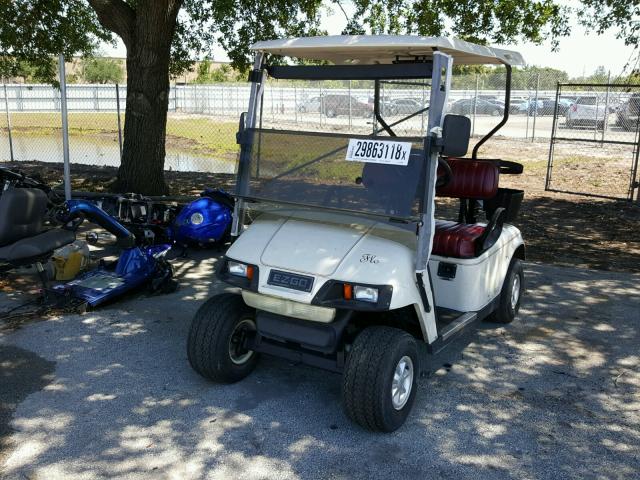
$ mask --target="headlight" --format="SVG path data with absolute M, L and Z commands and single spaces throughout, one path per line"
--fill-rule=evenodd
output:
M 203 215 L 198 212 L 196 212 L 191 215 L 190 219 L 190 223 L 194 225 L 199 225 L 203 223 L 204 219 Z
M 353 290 L 354 298 L 357 300 L 369 302 L 374 303 L 378 303 L 378 290 L 377 288 L 362 286 L 354 285 Z
M 233 275 L 246 278 L 250 280 L 253 278 L 254 270 L 253 266 L 238 262 L 232 261 L 228 261 L 228 272 Z

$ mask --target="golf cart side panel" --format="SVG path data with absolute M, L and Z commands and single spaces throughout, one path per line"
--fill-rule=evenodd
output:
M 508 267 L 517 249 L 524 244 L 522 237 L 518 229 L 510 225 L 505 225 L 500 239 L 489 249 L 481 255 L 473 258 L 454 258 L 432 255 L 429 262 L 429 269 L 434 288 L 437 306 L 453 310 L 469 312 L 480 311 L 500 294 Z

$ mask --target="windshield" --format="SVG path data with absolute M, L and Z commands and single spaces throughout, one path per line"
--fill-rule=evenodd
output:
M 598 103 L 596 97 L 581 97 L 578 101 L 577 103 L 581 105 L 595 105 Z
M 290 80 L 269 78 L 269 91 L 263 95 L 257 116 L 256 128 L 246 130 L 243 135 L 243 162 L 241 187 L 235 192 L 238 197 L 263 202 L 336 210 L 409 222 L 417 221 L 421 212 L 419 199 L 424 195 L 424 184 L 418 181 L 425 178 L 424 134 L 427 122 L 430 87 L 427 79 L 323 80 Z M 375 96 L 379 99 L 379 119 L 375 115 Z M 254 203 L 245 203 L 253 209 L 259 206 Z
M 420 179 L 424 177 L 425 158 L 422 137 L 374 137 L 359 135 L 267 129 L 251 129 L 245 132 L 249 150 L 248 161 L 248 182 L 244 192 L 236 191 L 239 196 L 250 199 L 347 211 L 417 222 L 420 210 L 419 193 L 421 189 Z

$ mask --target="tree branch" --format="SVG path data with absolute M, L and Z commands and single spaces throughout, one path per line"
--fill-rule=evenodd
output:
M 135 11 L 122 0 L 88 0 L 88 2 L 95 11 L 102 26 L 120 36 L 127 47 L 129 47 L 134 39 L 135 23 Z

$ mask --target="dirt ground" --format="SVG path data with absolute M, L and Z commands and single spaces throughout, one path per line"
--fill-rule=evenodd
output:
M 404 427 L 390 435 L 373 435 L 350 423 L 341 410 L 339 375 L 265 355 L 251 376 L 233 385 L 216 385 L 198 376 L 188 365 L 185 345 L 190 322 L 197 308 L 209 297 L 226 289 L 213 275 L 219 257 L 206 250 L 172 261 L 181 287 L 170 295 L 136 295 L 82 315 L 68 314 L 0 333 L 0 477 L 4 480 L 48 480 L 124 478 L 129 480 L 186 479 L 236 480 L 383 479 L 423 480 L 427 478 L 483 480 L 528 479 L 552 480 L 637 479 L 640 468 L 640 374 L 638 350 L 640 315 L 640 275 L 525 263 L 527 292 L 517 320 L 508 326 L 484 322 L 432 357 L 421 347 L 421 373 L 415 405 Z M 0 309 L 7 307 L 8 294 L 1 294 Z
M 482 149 L 482 157 L 521 161 L 525 166 L 523 175 L 502 175 L 500 182 L 501 186 L 526 190 L 518 219 L 514 223 L 522 230 L 527 246 L 527 258 L 533 261 L 606 270 L 640 272 L 640 203 L 595 198 L 544 190 L 548 144 L 517 142 L 496 139 Z M 575 145 L 559 145 L 556 150 L 553 187 L 558 189 L 594 193 L 612 193 L 623 197 L 628 187 L 629 167 L 625 152 L 613 152 L 600 149 L 575 149 Z M 165 176 L 173 195 L 195 196 L 205 187 L 229 187 L 229 175 L 168 171 Z M 116 169 L 112 167 L 98 167 L 73 164 L 72 174 L 74 191 L 105 191 L 115 177 Z M 63 165 L 37 162 L 18 162 L 3 165 L 19 169 L 29 175 L 37 174 L 50 184 L 61 183 Z M 455 218 L 456 203 L 440 202 L 442 218 Z

